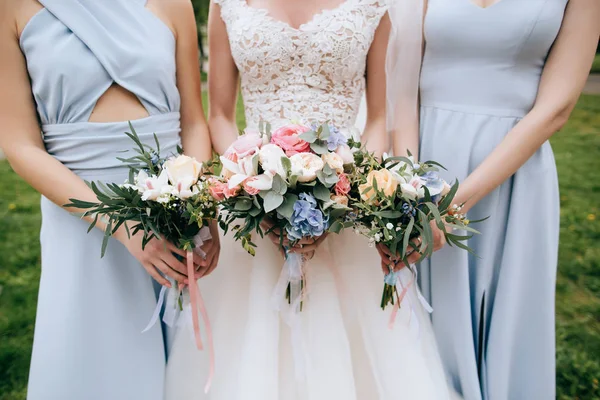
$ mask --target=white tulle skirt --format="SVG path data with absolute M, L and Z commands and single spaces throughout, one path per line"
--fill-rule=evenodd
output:
M 205 394 L 202 389 L 209 370 L 208 353 L 196 350 L 190 329 L 179 329 L 170 352 L 167 369 L 166 400 L 193 400 L 200 399 L 223 400 L 372 400 L 376 399 L 441 400 L 450 398 L 427 314 L 419 303 L 414 285 L 400 307 L 393 329 L 388 328 L 391 310 L 382 311 L 379 306 L 383 279 L 376 250 L 368 246 L 366 238 L 348 231 L 327 238 L 306 266 L 308 297 L 300 314 L 301 338 L 292 344 L 290 329 L 279 313 L 274 310 L 271 297 L 281 272 L 283 260 L 273 244 L 263 239 L 256 240 L 258 247 L 256 257 L 249 256 L 229 235 L 223 238 L 219 266 L 212 275 L 201 280 L 200 285 L 212 323 L 216 356 L 216 372 L 210 393 Z M 293 357 L 294 346 L 301 346 L 302 379 L 297 378 L 298 358 Z M 406 270 L 406 283 L 412 277 Z

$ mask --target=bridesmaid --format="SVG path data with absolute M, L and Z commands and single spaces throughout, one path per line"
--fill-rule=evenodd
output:
M 153 143 L 153 132 L 157 134 L 165 153 L 174 152 L 180 143 L 186 152 L 200 160 L 211 158 L 211 144 L 202 110 L 195 20 L 189 0 L 115 0 L 108 2 L 89 0 L 7 0 L 0 5 L 0 88 L 0 110 L 3 128 L 0 134 L 0 144 L 15 171 L 42 194 L 42 270 L 28 394 L 30 400 L 89 400 L 162 399 L 165 367 L 163 336 L 160 324 L 142 336 L 142 330 L 152 314 L 156 301 L 151 277 L 168 286 L 163 274 L 182 282 L 185 266 L 173 256 L 174 247 L 155 240 L 142 250 L 139 235 L 130 238 L 121 230 L 112 241 L 104 258 L 99 258 L 103 226 L 86 235 L 90 219 L 82 220 L 62 207 L 71 198 L 96 200 L 83 180 L 123 182 L 129 173 L 116 158 L 119 152 L 133 146 L 124 134 L 130 119 L 144 142 Z M 219 246 L 217 240 L 206 247 L 210 257 L 196 262 L 205 270 L 214 267 Z
M 478 256 L 471 256 L 459 249 L 446 247 L 421 265 L 422 290 L 432 303 L 434 328 L 445 367 L 456 390 L 468 400 L 491 399 L 555 399 L 555 340 L 554 301 L 559 229 L 559 199 L 556 167 L 548 139 L 563 127 L 575 105 L 589 73 L 600 31 L 600 2 L 593 0 L 429 0 L 425 20 L 425 49 L 421 79 L 420 147 L 417 152 L 417 137 L 405 131 L 394 138 L 395 154 L 405 153 L 408 147 L 423 160 L 436 159 L 448 168 L 445 178 L 462 182 L 456 200 L 471 219 L 490 218 L 476 227 L 483 233 L 468 242 Z M 443 247 L 443 238 L 438 230 L 435 248 Z M 383 256 L 383 262 L 389 265 L 390 260 Z

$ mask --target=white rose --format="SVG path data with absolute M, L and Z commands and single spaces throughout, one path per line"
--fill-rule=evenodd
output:
M 144 171 L 140 171 L 136 178 L 136 184 L 140 192 L 142 192 L 142 200 L 157 200 L 165 191 L 170 189 L 171 187 L 168 183 L 168 175 L 164 169 L 159 176 L 150 176 Z
M 330 152 L 322 155 L 322 159 L 328 166 L 334 170 L 339 173 L 342 173 L 344 170 L 343 165 L 344 167 L 344 162 L 342 158 L 338 154 Z
M 260 191 L 270 190 L 273 185 L 273 176 L 269 172 L 264 174 L 258 175 L 252 179 L 248 180 L 245 185 Z
M 444 181 L 444 186 L 440 194 L 442 195 L 440 196 L 445 196 L 450 192 L 451 188 L 451 187 L 448 183 Z
M 254 159 L 256 155 L 240 159 L 236 165 L 231 161 L 227 160 L 227 169 L 233 173 L 229 180 L 228 184 L 230 189 L 232 189 L 243 183 L 243 182 L 251 177 L 256 176 L 258 172 L 257 169 L 257 162 L 255 165 Z
M 170 190 L 170 194 L 180 199 L 187 199 L 192 196 L 198 194 L 199 192 L 197 185 L 194 185 L 184 179 L 185 180 L 180 180 L 178 184 L 176 185 Z
M 174 185 L 181 181 L 185 180 L 186 182 L 191 181 L 191 185 L 197 182 L 202 170 L 202 163 L 199 162 L 194 158 L 184 155 L 180 155 L 166 161 L 163 168 L 166 170 L 171 184 Z
M 343 164 L 345 165 L 354 163 L 354 156 L 349 146 L 345 144 L 342 144 L 337 148 L 336 153 L 343 160 Z
M 414 176 L 408 183 L 401 184 L 401 190 L 404 195 L 409 198 L 415 200 L 413 199 L 421 198 L 425 196 L 425 192 L 423 188 L 423 182 L 418 176 Z
M 323 160 L 317 155 L 310 153 L 300 153 L 293 155 L 290 159 L 292 166 L 292 174 L 298 176 L 298 182 L 310 182 L 316 179 L 318 172 L 322 170 L 325 164 Z
M 273 174 L 277 174 L 285 178 L 287 174 L 285 169 L 282 163 L 282 158 L 286 156 L 283 150 L 278 146 L 274 144 L 267 144 L 262 147 L 259 152 L 259 159 L 260 163 L 265 171 L 271 172 Z

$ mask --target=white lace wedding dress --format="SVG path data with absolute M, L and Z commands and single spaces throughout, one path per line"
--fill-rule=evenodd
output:
M 216 373 L 210 392 L 205 395 L 203 389 L 209 368 L 208 353 L 196 351 L 190 329 L 179 329 L 170 353 L 167 371 L 167 400 L 355 400 L 395 399 L 418 400 L 443 400 L 449 397 L 428 317 L 420 304 L 413 286 L 403 302 L 393 329 L 388 328 L 391 310 L 382 311 L 379 306 L 383 280 L 378 254 L 363 237 L 350 231 L 328 236 L 306 268 L 309 296 L 301 312 L 302 336 L 297 346 L 301 351 L 300 357 L 294 357 L 290 329 L 272 305 L 271 296 L 284 262 L 272 242 L 257 238 L 257 256 L 251 257 L 229 236 L 223 237 L 219 268 L 210 276 L 201 280 L 200 285 L 212 323 L 216 353 Z M 276 125 L 309 118 L 345 127 L 354 126 L 365 87 L 366 57 L 375 32 L 386 9 L 385 0 L 347 0 L 337 8 L 320 13 L 297 29 L 271 17 L 267 11 L 248 6 L 244 0 L 214 0 L 221 6 L 221 15 L 226 24 L 232 53 L 240 73 L 247 122 L 250 127 L 256 126 L 261 119 Z M 300 380 L 295 376 L 299 369 L 304 371 Z M 407 283 L 411 275 L 407 271 L 404 278 Z

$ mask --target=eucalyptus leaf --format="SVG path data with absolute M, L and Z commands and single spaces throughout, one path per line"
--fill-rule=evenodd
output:
M 307 142 L 312 144 L 313 143 L 318 139 L 317 132 L 316 132 L 312 130 L 310 131 L 299 134 L 298 137 L 299 138 Z
M 323 124 L 322 127 L 319 137 L 322 140 L 327 140 L 330 136 L 330 129 L 328 124 Z
M 273 178 L 273 182 L 272 191 L 273 191 L 281 195 L 284 195 L 287 191 L 287 185 L 285 181 L 280 175 L 276 174 Z
M 328 153 L 327 143 L 320 140 L 318 140 L 313 143 L 311 143 L 310 147 L 312 151 L 319 155 L 322 155 Z
M 285 156 L 281 158 L 282 165 L 284 168 L 288 176 L 290 174 L 292 169 L 292 165 L 290 159 L 287 157 Z
M 341 231 L 344 227 L 343 223 L 339 222 L 341 221 L 336 221 L 329 227 L 328 231 L 334 233 L 340 233 Z
M 249 199 L 245 198 L 241 198 L 236 201 L 234 209 L 237 211 L 247 211 L 251 209 L 252 207 L 252 201 Z
M 287 219 L 290 220 L 293 214 L 293 209 L 295 204 L 298 200 L 298 196 L 291 193 L 287 193 L 284 197 L 283 203 L 277 208 L 277 212 Z
M 403 243 L 401 255 L 402 258 L 405 258 L 407 253 L 408 245 L 415 221 L 413 217 L 412 216 L 407 227 L 405 231 L 404 232 Z
M 331 196 L 330 191 L 326 187 L 321 184 L 316 184 L 314 188 L 313 189 L 313 194 L 315 198 L 320 200 L 324 202 L 328 202 L 329 201 Z
M 284 200 L 284 196 L 274 191 L 269 191 L 264 198 L 264 208 L 266 213 L 268 213 L 276 209 L 282 204 Z

